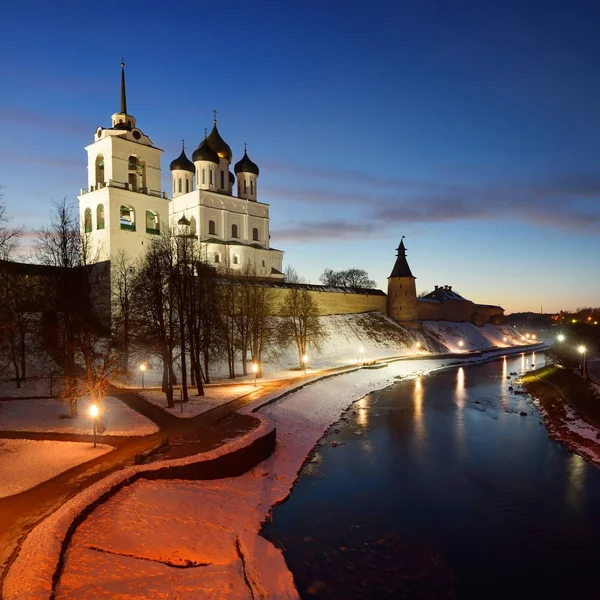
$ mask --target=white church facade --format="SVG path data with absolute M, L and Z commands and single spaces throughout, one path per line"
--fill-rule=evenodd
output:
M 283 252 L 270 247 L 269 218 L 269 205 L 258 201 L 258 166 L 249 159 L 247 152 L 234 166 L 235 175 L 230 171 L 233 158 L 231 149 L 218 132 L 216 114 L 211 133 L 205 137 L 189 159 L 182 148 L 180 156 L 171 162 L 172 184 L 170 195 L 161 190 L 161 149 L 154 146 L 149 137 L 138 128 L 134 117 L 127 113 L 124 65 L 122 63 L 120 112 L 113 114 L 111 128 L 98 127 L 93 143 L 86 147 L 88 158 L 88 187 L 79 194 L 80 222 L 90 244 L 91 255 L 98 261 L 112 260 L 122 251 L 132 262 L 139 257 L 154 237 L 184 224 L 187 232 L 198 239 L 206 262 L 218 269 L 244 270 L 249 267 L 258 276 L 278 280 L 283 279 L 282 268 Z

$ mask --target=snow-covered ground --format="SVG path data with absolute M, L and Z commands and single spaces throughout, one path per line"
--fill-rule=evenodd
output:
M 176 399 L 176 406 L 172 409 L 167 408 L 166 397 L 164 393 L 159 390 L 145 390 L 140 393 L 146 400 L 162 408 L 168 412 L 178 417 L 188 418 L 193 417 L 241 397 L 254 392 L 260 389 L 260 384 L 256 387 L 252 384 L 230 384 L 217 386 L 210 385 L 205 387 L 205 396 L 200 397 L 194 396 L 195 388 L 189 388 L 189 402 L 183 404 L 183 412 L 177 395 Z
M 65 471 L 75 466 L 93 459 L 112 450 L 111 446 L 98 444 L 95 449 L 91 443 L 83 443 L 13 439 L 0 439 L 0 498 L 20 493 L 56 476 Z
M 56 395 L 62 385 L 62 378 L 53 378 L 52 383 L 49 377 L 33 377 L 21 382 L 21 387 L 17 389 L 15 380 L 4 381 L 0 381 L 0 398 L 26 398 L 48 396 Z
M 69 407 L 58 399 L 16 400 L 0 401 L 0 430 L 31 432 L 52 432 L 78 434 L 92 434 L 92 422 L 89 412 L 90 400 L 88 396 L 79 400 L 79 416 L 75 418 L 67 418 L 69 413 Z M 148 419 L 131 409 L 115 397 L 106 397 L 102 403 L 102 413 L 106 429 L 103 435 L 126 436 L 141 436 L 150 434 L 158 431 L 158 427 Z
M 441 321 L 424 321 L 422 330 L 411 330 L 404 328 L 382 313 L 374 312 L 356 314 L 329 315 L 320 318 L 325 334 L 324 341 L 319 349 L 308 347 L 308 370 L 318 370 L 336 367 L 355 365 L 360 361 L 367 362 L 388 357 L 476 350 L 492 346 L 507 347 L 531 342 L 522 338 L 521 334 L 511 327 L 487 325 L 479 327 L 469 323 L 457 323 Z M 297 352 L 294 345 L 264 357 L 263 366 L 264 379 L 282 379 L 299 375 L 301 371 Z M 160 387 L 162 379 L 161 362 L 157 359 L 148 356 L 144 380 L 147 387 Z M 211 375 L 213 381 L 229 381 L 226 363 L 218 363 L 212 366 Z M 135 371 L 130 377 L 119 383 L 131 387 L 141 388 L 141 372 Z M 252 381 L 253 374 L 244 377 L 238 376 L 237 380 Z M 242 374 L 242 363 L 236 363 L 236 374 Z M 461 340 L 464 346 L 458 345 Z
M 57 590 L 56 598 L 111 598 L 118 585 L 123 598 L 216 598 L 225 597 L 251 599 L 251 591 L 243 586 L 244 565 L 236 548 L 241 537 L 262 550 L 260 555 L 269 555 L 269 567 L 259 569 L 262 587 L 271 589 L 272 598 L 297 598 L 291 578 L 279 551 L 257 536 L 273 505 L 288 495 L 306 456 L 327 429 L 353 401 L 362 398 L 371 391 L 386 387 L 399 378 L 427 372 L 440 367 L 449 361 L 422 361 L 394 362 L 383 369 L 357 371 L 312 384 L 263 409 L 261 413 L 274 421 L 277 431 L 277 449 L 271 457 L 242 477 L 198 482 L 140 480 L 121 491 L 91 514 L 77 530 L 67 553 L 64 572 Z M 171 569 L 164 564 L 189 565 L 190 569 Z M 126 569 L 136 573 L 135 577 L 122 579 Z M 212 579 L 215 569 L 218 574 L 218 583 Z M 210 562 L 210 567 L 198 566 Z

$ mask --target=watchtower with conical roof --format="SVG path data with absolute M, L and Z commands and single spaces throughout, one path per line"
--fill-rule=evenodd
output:
M 412 273 L 406 258 L 406 250 L 403 239 L 402 239 L 397 250 L 397 258 L 393 269 L 388 279 L 388 315 L 396 321 L 406 327 L 415 328 L 419 326 L 415 279 Z

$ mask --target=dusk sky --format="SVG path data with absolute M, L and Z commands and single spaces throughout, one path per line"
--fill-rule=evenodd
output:
M 419 292 L 445 283 L 473 301 L 500 304 L 508 311 L 553 311 L 600 304 L 600 55 L 599 2 L 402 0 L 394 2 L 241 2 L 172 4 L 165 2 L 33 2 L 3 5 L 0 69 L 3 93 L 0 98 L 0 177 L 8 212 L 30 230 L 44 224 L 52 199 L 73 199 L 87 183 L 85 150 L 98 126 L 110 126 L 110 115 L 119 109 L 120 59 L 126 60 L 129 111 L 154 144 L 163 149 L 163 189 L 171 190 L 169 162 L 178 155 L 183 137 L 190 157 L 217 108 L 220 131 L 238 161 L 247 141 L 249 156 L 260 166 L 259 200 L 271 204 L 271 246 L 285 250 L 284 262 L 314 283 L 323 269 L 364 268 L 383 290 L 395 259 L 395 250 L 403 234 Z

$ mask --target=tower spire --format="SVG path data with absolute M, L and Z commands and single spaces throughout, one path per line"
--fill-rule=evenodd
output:
M 122 57 L 121 66 L 121 107 L 120 112 L 123 114 L 127 114 L 126 94 L 125 79 L 125 65 L 124 60 Z

